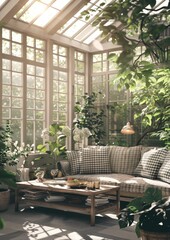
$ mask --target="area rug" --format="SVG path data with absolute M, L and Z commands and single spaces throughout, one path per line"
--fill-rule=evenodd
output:
M 135 226 L 130 227 L 125 229 L 119 229 L 117 218 L 115 214 L 109 213 L 102 215 L 96 215 L 96 222 L 95 226 L 90 226 L 90 220 L 89 216 L 76 213 L 70 213 L 62 211 L 55 210 L 43 208 L 36 208 L 22 209 L 22 211 L 16 213 L 14 210 L 14 206 L 12 203 L 8 211 L 2 212 L 1 211 L 0 216 L 4 218 L 5 225 L 4 229 L 0 230 L 0 240 L 85 240 L 138 240 L 134 231 Z

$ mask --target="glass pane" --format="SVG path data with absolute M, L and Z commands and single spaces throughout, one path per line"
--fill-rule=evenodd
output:
M 34 75 L 35 73 L 35 66 L 31 65 L 27 65 L 27 74 L 29 74 Z
M 14 72 L 12 72 L 12 83 L 13 85 L 22 86 L 22 74 Z
M 8 108 L 2 108 L 2 118 L 5 119 L 10 119 L 10 109 Z
M 36 39 L 36 48 L 43 49 L 45 49 L 45 42 L 42 40 Z
M 27 119 L 31 119 L 34 120 L 35 119 L 34 114 L 34 110 L 27 110 Z
M 37 76 L 41 76 L 44 77 L 45 73 L 45 72 L 44 68 L 40 67 L 36 67 L 36 74 Z
M 67 73 L 63 72 L 59 72 L 59 80 L 66 81 L 67 81 Z
M 58 102 L 59 101 L 53 101 L 53 110 L 58 110 L 58 104 L 59 106 Z
M 53 81 L 53 92 L 58 92 L 58 82 L 57 81 Z
M 34 47 L 34 38 L 27 36 L 27 45 L 33 47 Z
M 60 82 L 59 85 L 59 92 L 66 93 L 67 93 L 67 84 L 63 82 Z
M 18 98 L 12 98 L 12 107 L 18 108 L 22 108 L 22 99 Z
M 54 66 L 58 66 L 58 56 L 57 55 L 53 55 L 53 64 Z
M 3 28 L 2 29 L 2 38 L 9 39 L 10 39 L 10 30 Z
M 62 112 L 66 112 L 67 110 L 67 105 L 65 104 L 59 103 L 58 106 L 58 110 Z
M 43 119 L 44 120 L 45 119 L 44 115 L 44 111 L 36 111 L 36 119 Z
M 59 56 L 59 67 L 67 68 L 65 67 L 67 67 L 67 59 L 65 57 Z
M 27 89 L 27 98 L 35 98 L 35 89 Z
M 67 54 L 67 49 L 65 47 L 59 46 L 59 55 L 66 56 Z
M 22 46 L 20 44 L 12 43 L 12 55 L 18 57 L 22 57 Z
M 84 71 L 84 62 L 82 62 L 78 61 L 76 65 L 76 71 L 81 72 L 83 73 Z
M 45 89 L 45 82 L 44 78 L 36 77 L 36 88 L 39 89 Z
M 44 109 L 44 102 L 42 101 L 36 101 L 36 109 L 39 110 L 37 109 L 42 110 Z
M 10 99 L 12 98 L 6 97 L 2 97 L 2 107 L 10 107 L 11 106 L 11 102 Z
M 42 129 L 44 129 L 44 122 L 42 121 L 36 121 L 35 126 L 35 137 L 36 145 L 40 144 L 41 142 L 42 144 L 41 132 L 42 134 Z
M 10 42 L 5 40 L 2 40 L 2 53 L 6 54 L 10 54 L 11 53 Z
M 16 96 L 21 97 L 23 96 L 22 92 L 22 88 L 20 87 L 18 87 L 12 86 L 12 96 Z
M 44 63 L 45 61 L 45 52 L 44 52 L 40 50 L 36 50 L 36 61 L 39 62 Z
M 12 41 L 14 41 L 20 43 L 22 42 L 22 35 L 20 33 L 12 31 Z
M 43 91 L 37 90 L 36 93 L 36 99 L 39 99 L 44 100 L 45 98 L 45 92 Z
M 33 76 L 27 76 L 27 86 L 30 88 L 35 88 L 35 77 Z
M 22 72 L 22 63 L 14 61 L 12 61 L 12 70 L 18 72 Z
M 21 120 L 13 120 L 12 118 L 11 125 L 11 129 L 13 132 L 13 138 L 14 140 L 18 140 L 18 142 L 21 138 Z M 20 141 L 19 144 L 20 146 Z
M 93 72 L 102 72 L 102 63 L 100 62 L 95 62 L 97 63 L 93 63 Z
M 64 113 L 59 113 L 59 122 L 64 125 L 66 122 L 66 118 L 67 120 L 66 115 L 65 113 Z
M 67 100 L 67 95 L 63 94 L 60 93 L 59 96 L 59 101 L 66 102 Z
M 34 51 L 34 49 L 32 48 L 27 47 L 27 59 L 32 60 L 32 61 L 35 60 Z
M 8 71 L 4 71 L 3 69 L 2 74 L 2 80 L 3 84 L 11 84 L 11 72 Z
M 32 121 L 27 121 L 26 126 L 26 131 L 27 133 L 26 138 L 26 142 L 31 145 L 34 141 L 33 142 L 34 134 L 34 130 L 33 132 L 34 126 L 34 122 Z
M 2 94 L 8 96 L 12 95 L 11 94 L 11 86 L 3 85 L 2 88 Z
M 6 59 L 2 59 L 2 69 L 10 70 L 11 68 L 11 63 L 10 65 L 11 61 Z
M 35 100 L 31 99 L 27 99 L 27 109 L 35 109 Z
M 16 118 L 21 119 L 22 114 L 21 109 L 14 109 L 13 107 L 12 112 L 12 118 Z

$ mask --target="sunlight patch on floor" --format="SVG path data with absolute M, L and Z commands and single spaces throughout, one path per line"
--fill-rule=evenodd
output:
M 29 240 L 36 240 L 34 239 L 38 240 L 49 237 L 50 236 L 56 235 L 66 231 L 65 229 L 55 228 L 47 226 L 45 226 L 37 224 L 30 222 L 29 223 L 28 221 L 23 224 L 23 228 L 27 233 Z

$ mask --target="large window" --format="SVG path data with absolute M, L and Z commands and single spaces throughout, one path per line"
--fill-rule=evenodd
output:
M 81 101 L 82 98 L 80 98 L 84 95 L 85 91 L 85 54 L 81 52 L 77 51 L 75 51 L 74 58 L 75 67 L 74 80 L 74 90 L 75 98 L 75 102 Z
M 46 41 L 29 36 L 4 28 L 2 30 L 2 121 L 4 125 L 8 119 L 10 121 L 13 132 L 13 138 L 21 143 L 22 142 L 37 145 L 41 137 L 41 132 L 45 125 L 46 96 L 45 91 L 47 78 L 46 77 L 46 60 L 45 56 L 46 50 Z
M 128 110 L 130 106 L 125 106 L 125 108 L 120 109 L 117 111 L 119 104 L 126 103 L 129 96 L 129 93 L 126 91 L 119 91 L 117 85 L 112 81 L 116 76 L 117 71 L 117 67 L 108 57 L 111 52 L 107 52 L 105 53 L 101 53 L 93 54 L 92 61 L 93 70 L 92 71 L 92 81 L 91 86 L 92 86 L 91 90 L 94 92 L 100 92 L 100 94 L 96 104 L 99 109 L 103 109 L 106 115 L 105 122 L 105 128 L 106 136 L 105 143 L 123 144 L 124 140 L 124 136 L 121 135 L 120 132 L 121 129 L 129 119 Z M 116 52 L 119 54 L 119 51 Z
M 3 55 L 2 62 L 2 121 L 4 125 L 7 120 L 11 120 L 12 127 L 13 131 L 15 128 L 14 134 L 14 138 L 20 140 L 22 136 L 21 132 L 23 120 L 23 87 L 24 83 L 23 74 L 23 64 L 22 60 L 23 54 L 23 39 L 22 34 L 8 29 L 2 28 L 2 51 Z
M 55 44 L 53 44 L 53 73 L 52 94 L 53 98 L 52 111 L 52 121 L 55 122 L 65 125 L 67 125 L 67 121 L 68 117 L 67 115 L 68 111 L 68 64 L 68 49 L 65 47 Z

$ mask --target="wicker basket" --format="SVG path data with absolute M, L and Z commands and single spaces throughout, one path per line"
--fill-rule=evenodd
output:
M 10 200 L 10 190 L 9 189 L 5 190 L 7 189 L 0 189 L 0 211 L 4 211 L 8 209 L 9 204 Z
M 170 232 L 165 233 L 155 232 L 149 232 L 141 230 L 140 229 L 141 237 L 140 239 L 143 240 L 170 240 Z

